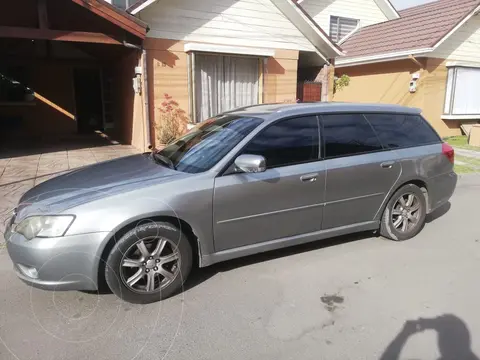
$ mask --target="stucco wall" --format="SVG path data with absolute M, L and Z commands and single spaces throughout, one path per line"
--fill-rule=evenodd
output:
M 268 58 L 266 67 L 264 69 L 264 78 L 263 103 L 294 102 L 296 98 L 298 61 L 299 51 L 279 50 L 275 50 L 275 58 Z
M 135 67 L 141 65 L 141 54 L 137 51 L 132 51 L 132 53 L 117 62 L 115 68 L 114 87 L 113 91 L 114 99 L 115 128 L 113 132 L 120 137 L 123 142 L 130 144 L 141 150 L 147 150 L 147 145 L 145 135 L 145 124 L 143 108 L 143 98 L 140 94 L 136 94 L 132 86 L 132 80 L 135 76 Z
M 336 69 L 336 76 L 347 74 L 350 78 L 349 86 L 338 92 L 333 97 L 333 101 L 397 104 L 405 106 L 421 108 L 425 117 L 435 128 L 441 136 L 452 136 L 461 134 L 458 121 L 445 121 L 441 119 L 444 101 L 447 72 L 443 59 L 419 59 L 421 66 L 410 60 L 405 60 L 380 63 Z M 413 74 L 420 73 L 420 80 L 418 81 L 417 92 L 413 94 L 409 92 L 409 84 Z
M 158 120 L 160 104 L 163 102 L 165 93 L 169 94 L 185 112 L 189 113 L 188 64 L 188 56 L 184 49 L 184 42 L 173 40 L 147 38 L 144 45 L 147 51 L 147 60 L 149 75 L 150 108 L 152 141 L 156 141 L 154 125 Z M 298 54 L 297 50 L 275 50 L 275 57 L 267 59 L 267 63 L 264 67 L 263 94 L 263 102 L 274 102 L 295 101 L 296 97 Z

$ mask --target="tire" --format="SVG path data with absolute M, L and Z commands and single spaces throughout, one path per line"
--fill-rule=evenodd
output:
M 180 291 L 192 268 L 192 248 L 186 236 L 175 226 L 167 222 L 152 222 L 138 225 L 123 236 L 115 245 L 107 258 L 105 272 L 105 279 L 112 292 L 120 298 L 130 303 L 145 304 L 155 302 L 169 297 Z
M 425 197 L 421 189 L 417 186 L 413 184 L 407 184 L 395 192 L 385 207 L 380 226 L 380 234 L 384 237 L 396 241 L 404 241 L 415 237 L 423 228 L 425 224 L 426 210 L 426 202 Z M 408 202 L 411 198 L 411 194 L 414 198 L 413 203 L 410 207 Z M 413 210 L 418 206 L 418 210 Z M 399 199 L 403 198 L 403 202 Z M 407 224 L 405 227 L 405 220 Z

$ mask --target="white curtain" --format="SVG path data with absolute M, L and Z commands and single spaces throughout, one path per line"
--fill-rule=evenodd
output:
M 201 55 L 195 54 L 195 83 L 196 117 L 197 121 L 202 121 L 220 113 L 244 106 L 253 105 L 258 103 L 259 89 L 259 63 L 258 58 L 211 55 Z
M 480 69 L 474 68 L 465 68 L 459 67 L 456 71 L 456 77 L 455 90 L 452 113 L 458 115 L 467 115 L 480 114 Z

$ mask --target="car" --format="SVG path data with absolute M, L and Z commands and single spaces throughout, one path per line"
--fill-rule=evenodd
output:
M 84 167 L 40 184 L 28 191 L 21 199 L 5 232 L 8 250 L 18 277 L 31 286 L 53 290 L 95 290 L 104 285 L 120 298 L 133 303 L 151 303 L 180 292 L 193 267 L 203 267 L 235 258 L 355 232 L 378 231 L 382 236 L 397 241 L 413 238 L 423 229 L 426 215 L 448 202 L 456 187 L 457 177 L 454 171 L 454 150 L 440 138 L 417 109 L 391 105 L 331 103 L 300 103 L 250 106 L 223 113 L 201 123 L 163 149 L 121 158 Z

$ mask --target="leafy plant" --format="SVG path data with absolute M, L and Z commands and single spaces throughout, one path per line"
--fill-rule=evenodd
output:
M 350 78 L 348 75 L 344 74 L 340 77 L 335 77 L 334 82 L 334 93 L 335 93 L 342 90 L 343 88 L 347 87 L 350 83 Z
M 189 119 L 184 110 L 180 108 L 178 103 L 169 95 L 165 92 L 164 96 L 164 100 L 159 108 L 160 115 L 156 125 L 156 130 L 157 138 L 160 144 L 168 144 L 180 136 L 183 135 L 186 130 L 186 126 L 189 121 Z

